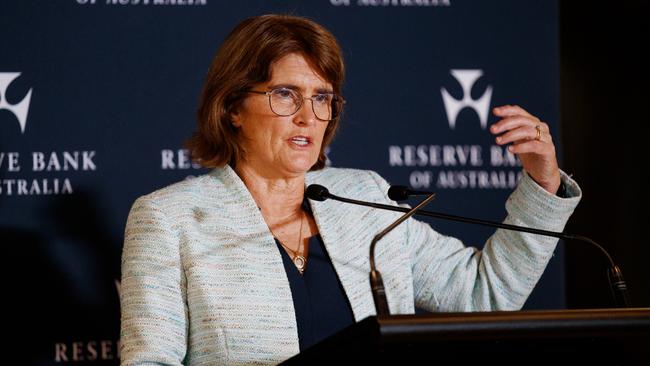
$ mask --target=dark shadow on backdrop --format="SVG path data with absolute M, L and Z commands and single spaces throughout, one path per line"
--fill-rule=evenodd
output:
M 647 2 L 626 0 L 614 2 L 588 2 L 560 1 L 561 104 L 561 132 L 564 154 L 563 168 L 572 173 L 583 189 L 584 197 L 567 226 L 567 232 L 580 233 L 591 237 L 605 247 L 623 270 L 634 306 L 650 306 L 650 246 L 647 239 L 647 224 L 644 218 L 648 193 L 644 188 L 650 142 L 647 131 L 650 109 L 649 58 L 647 53 L 650 30 L 647 19 L 650 8 Z M 572 308 L 614 307 L 607 285 L 606 271 L 607 263 L 596 250 L 580 243 L 569 243 L 566 247 L 567 305 Z
M 94 195 L 77 189 L 74 195 L 65 195 L 48 198 L 46 206 L 34 213 L 33 220 L 39 223 L 39 230 L 27 230 L 11 227 L 0 227 L 5 262 L 3 268 L 4 280 L 7 285 L 7 294 L 4 298 L 10 310 L 6 315 L 10 323 L 18 322 L 15 328 L 17 333 L 11 332 L 11 354 L 17 357 L 18 364 L 54 364 L 55 343 L 64 343 L 68 346 L 67 355 L 71 357 L 71 342 L 108 340 L 115 342 L 119 336 L 119 300 L 114 281 L 119 278 L 121 239 L 114 237 L 103 223 L 101 211 L 96 205 Z M 85 359 L 90 356 L 84 342 L 82 355 Z M 117 343 L 113 343 L 112 355 L 116 354 Z M 80 365 L 97 363 L 89 362 L 71 362 Z M 111 361 L 97 361 L 103 364 L 111 364 Z M 76 338 L 68 339 L 72 333 Z

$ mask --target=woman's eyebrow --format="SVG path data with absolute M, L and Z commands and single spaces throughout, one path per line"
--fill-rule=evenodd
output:
M 275 84 L 267 86 L 267 90 L 271 90 L 279 88 L 285 88 L 294 90 L 299 91 L 304 94 L 305 90 L 297 85 L 285 83 L 281 83 L 279 84 Z M 333 90 L 329 88 L 325 87 L 320 87 L 315 89 L 316 94 L 322 94 L 333 93 Z
M 318 89 L 317 87 L 316 92 L 320 94 L 334 93 L 332 89 L 323 87 L 319 88 Z
M 266 87 L 270 90 L 280 88 L 285 88 L 299 91 L 301 89 L 297 86 L 292 84 L 282 83 L 280 84 L 273 84 Z

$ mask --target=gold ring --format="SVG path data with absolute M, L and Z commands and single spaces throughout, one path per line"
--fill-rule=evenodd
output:
M 536 125 L 535 128 L 537 132 L 537 134 L 535 140 L 540 141 L 541 141 L 541 125 Z

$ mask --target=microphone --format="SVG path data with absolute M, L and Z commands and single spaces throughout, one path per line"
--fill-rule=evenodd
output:
M 432 217 L 447 220 L 492 227 L 515 231 L 524 232 L 546 236 L 554 237 L 566 240 L 575 240 L 590 243 L 600 250 L 605 256 L 610 263 L 610 267 L 607 272 L 611 291 L 617 307 L 630 307 L 630 302 L 626 283 L 620 269 L 606 250 L 592 239 L 584 236 L 544 230 L 513 225 L 466 217 L 452 215 L 423 210 L 418 210 L 415 214 L 422 216 Z M 320 201 L 324 201 L 327 199 L 333 199 L 342 202 L 399 212 L 409 212 L 409 209 L 397 206 L 361 201 L 337 196 L 330 193 L 327 188 L 316 184 L 312 184 L 306 188 L 306 194 L 309 199 Z M 412 191 L 408 187 L 400 186 L 393 186 L 389 191 L 389 198 L 393 200 L 403 200 L 412 195 L 427 195 L 431 193 L 420 191 Z
M 315 184 L 311 184 L 305 189 L 305 194 L 309 199 L 317 201 L 324 201 L 328 199 L 333 199 L 337 201 L 359 205 L 369 207 L 406 213 L 410 211 L 410 209 L 398 206 L 362 201 L 347 198 L 338 196 L 331 194 L 327 188 L 321 185 Z M 422 211 L 418 212 L 421 214 Z
M 355 200 L 336 196 L 330 193 L 326 187 L 316 184 L 312 184 L 307 187 L 305 193 L 309 199 L 317 201 L 324 201 L 329 198 L 339 201 L 370 207 L 391 210 L 406 213 L 394 222 L 375 236 L 371 242 L 369 258 L 371 270 L 369 274 L 372 294 L 377 316 L 379 318 L 388 316 L 390 313 L 382 278 L 380 272 L 376 269 L 375 258 L 375 249 L 377 242 L 404 221 L 416 213 L 422 207 L 429 203 L 435 197 L 435 193 L 428 193 L 426 198 L 419 204 L 411 209 L 407 209 L 402 207 Z
M 327 188 L 321 185 L 315 184 L 310 184 L 306 189 L 305 194 L 309 199 L 317 201 L 324 201 L 329 198 L 331 197 Z
M 411 196 L 426 195 L 430 194 L 430 192 L 411 190 L 409 187 L 401 185 L 394 185 L 389 188 L 388 193 L 389 198 L 394 201 L 402 201 L 407 199 L 411 197 Z
M 605 256 L 610 264 L 607 274 L 612 295 L 617 306 L 622 307 L 630 307 L 630 301 L 625 280 L 620 269 L 615 263 L 609 253 L 600 245 L 593 240 L 583 236 L 540 230 L 488 221 L 475 219 L 456 217 L 449 215 L 439 214 L 432 212 L 420 212 L 420 214 L 436 217 L 453 221 L 459 221 L 500 228 L 510 230 L 527 232 L 542 235 L 555 237 L 568 240 L 576 240 L 590 243 L 599 249 Z M 423 195 L 429 194 L 429 192 L 412 190 L 408 187 L 399 185 L 394 185 L 389 188 L 388 195 L 391 200 L 398 201 L 402 201 L 407 199 L 412 196 Z

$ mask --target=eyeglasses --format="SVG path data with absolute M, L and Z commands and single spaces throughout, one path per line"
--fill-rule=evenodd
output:
M 337 118 L 341 113 L 345 100 L 340 96 L 334 93 L 322 93 L 316 94 L 308 98 L 304 97 L 296 90 L 285 87 L 281 87 L 266 91 L 257 91 L 249 90 L 244 92 L 266 95 L 268 96 L 270 108 L 276 115 L 283 116 L 290 116 L 296 113 L 302 106 L 304 100 L 307 99 L 311 100 L 312 108 L 314 114 L 318 120 L 328 122 Z

